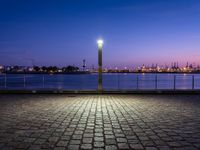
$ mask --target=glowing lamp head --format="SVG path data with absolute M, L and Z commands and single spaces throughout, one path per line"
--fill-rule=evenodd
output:
M 98 46 L 101 47 L 102 47 L 104 42 L 102 41 L 104 40 L 100 39 L 97 41 Z

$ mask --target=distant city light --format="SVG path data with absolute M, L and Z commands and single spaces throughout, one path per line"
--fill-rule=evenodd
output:
M 101 58 L 102 56 L 101 51 L 102 53 L 102 47 L 98 47 L 98 53 L 100 53 L 99 57 L 101 61 L 98 62 L 101 68 L 100 69 L 102 72 L 107 73 L 117 73 L 115 72 L 122 73 L 132 73 L 160 73 L 158 72 L 167 73 L 192 73 L 192 72 L 196 73 L 200 73 L 200 65 L 195 65 L 187 63 L 186 66 L 181 66 L 183 67 L 176 65 L 179 63 L 171 63 L 171 66 L 166 66 L 168 65 L 162 66 L 156 65 L 156 66 L 152 64 L 152 65 L 144 65 L 134 67 L 133 69 L 126 66 L 122 68 L 118 68 L 117 66 L 113 67 L 115 68 L 109 67 L 102 68 L 102 62 Z M 36 66 L 17 66 L 19 65 L 8 66 L 0 65 L 0 75 L 3 73 L 23 73 L 21 72 L 28 73 L 53 73 L 57 73 L 76 72 L 81 72 L 79 68 L 80 67 L 72 66 L 59 67 L 53 66 L 42 66 L 44 67 Z M 92 68 L 85 68 L 82 70 L 88 72 L 86 73 L 93 72 L 98 72 L 99 70 L 93 66 Z M 85 61 L 83 61 L 83 66 L 87 66 L 85 64 Z

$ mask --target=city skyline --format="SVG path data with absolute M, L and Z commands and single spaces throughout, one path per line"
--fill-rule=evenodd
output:
M 199 64 L 191 63 L 187 62 L 186 65 L 182 66 L 180 66 L 178 62 L 172 62 L 171 65 L 163 65 L 155 64 L 147 65 L 143 64 L 139 66 L 133 67 L 109 67 L 104 67 L 102 68 L 104 72 L 128 72 L 126 71 L 131 72 L 199 72 L 200 70 L 200 66 Z M 28 72 L 49 72 L 51 73 L 56 72 L 60 73 L 67 70 L 71 70 L 85 72 L 89 71 L 90 72 L 97 72 L 98 68 L 98 67 L 93 66 L 86 64 L 86 60 L 84 58 L 83 63 L 83 64 L 79 66 L 75 65 L 71 65 L 57 66 L 54 65 L 50 66 L 41 65 L 39 66 L 35 65 L 31 66 L 25 65 L 26 66 L 14 65 L 4 65 L 6 66 L 0 65 L 0 73 L 3 72 Z M 70 69 L 65 69 L 68 68 Z
M 129 65 L 127 66 L 122 64 L 119 66 L 115 65 L 111 66 L 107 65 L 108 66 L 104 65 L 103 68 L 112 68 L 112 69 L 117 67 L 117 68 L 121 69 L 128 68 L 136 68 L 144 66 L 149 67 L 155 66 L 166 67 L 171 67 L 175 66 L 180 67 L 191 66 L 196 67 L 200 66 L 200 64 L 193 62 L 188 62 L 188 61 L 185 63 L 181 64 L 180 62 L 176 61 L 174 62 L 162 64 L 154 63 L 144 64 L 146 63 L 141 63 L 138 65 L 133 65 L 135 64 Z M 34 60 L 32 60 L 30 65 L 28 64 L 23 65 L 17 64 L 0 64 L 0 66 L 21 66 L 28 67 L 41 66 L 39 67 L 46 66 L 46 67 L 53 66 L 61 67 L 70 66 L 76 66 L 80 68 L 82 68 L 84 66 L 86 68 L 97 68 L 98 66 L 93 64 L 89 64 L 86 59 L 83 59 L 81 64 L 81 62 L 80 62 L 77 64 L 71 64 L 55 65 L 56 64 L 48 65 L 42 64 L 38 65 L 34 63 Z
M 34 64 L 39 66 L 43 65 L 48 66 L 52 65 L 61 66 L 68 64 L 81 66 L 83 59 L 86 59 L 88 64 L 97 66 L 97 50 L 96 39 L 103 38 L 105 43 L 103 49 L 103 67 L 135 67 L 143 64 L 147 65 L 158 64 L 170 66 L 171 62 L 179 62 L 179 66 L 185 66 L 186 62 L 200 64 L 200 47 L 199 43 L 200 35 L 200 9 L 199 11 L 200 3 L 198 0 L 172 0 L 166 1 L 150 0 L 152 1 L 144 0 L 139 1 L 133 0 L 118 0 L 114 3 L 106 0 L 98 1 L 87 0 L 83 2 L 79 0 L 75 1 L 56 1 L 52 0 L 48 1 L 24 1 L 9 0 L 0 2 L 0 65 L 30 65 Z

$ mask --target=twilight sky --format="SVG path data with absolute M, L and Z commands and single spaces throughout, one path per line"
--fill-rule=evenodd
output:
M 200 64 L 200 0 L 0 0 L 0 64 L 5 65 L 32 65 L 32 61 L 36 65 L 55 65 L 62 66 L 70 64 L 81 65 L 84 58 L 89 66 L 97 66 L 97 48 L 96 41 L 99 37 L 103 38 L 105 43 L 103 51 L 103 61 L 104 67 L 122 67 L 126 66 L 130 67 L 139 65 L 156 63 L 164 65 L 169 64 L 173 61 L 178 61 L 181 65 L 187 62 Z

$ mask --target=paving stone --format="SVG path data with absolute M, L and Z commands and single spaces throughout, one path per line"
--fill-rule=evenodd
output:
M 68 145 L 68 141 L 59 141 L 57 144 L 58 147 L 66 147 Z
M 158 146 L 159 150 L 170 150 L 172 149 L 168 146 Z
M 90 138 L 94 137 L 94 134 L 90 133 L 86 133 L 88 134 L 84 134 L 83 137 L 87 137 Z
M 74 135 L 73 134 L 72 139 L 77 140 L 78 140 L 82 139 L 82 135 Z
M 54 147 L 54 149 L 52 150 L 65 150 L 65 147 Z
M 181 147 L 181 144 L 177 142 L 168 142 L 168 145 L 172 147 Z
M 95 136 L 100 137 L 104 136 L 103 135 L 103 133 L 96 132 L 95 135 Z
M 102 142 L 104 141 L 104 137 L 94 137 L 94 141 L 97 142 L 99 141 Z
M 79 140 L 70 140 L 70 144 L 73 145 L 80 145 L 81 141 Z
M 105 145 L 115 145 L 116 144 L 116 140 L 114 139 L 106 139 L 105 143 L 107 144 Z
M 15 147 L 18 149 L 27 149 L 30 145 L 30 143 L 25 143 L 23 142 L 19 144 Z
M 104 147 L 105 143 L 104 145 L 104 142 L 94 142 L 94 147 L 98 147 L 99 148 L 100 147 Z
M 46 139 L 42 139 L 38 138 L 40 139 L 36 139 L 34 143 L 35 144 L 41 145 L 42 144 L 46 142 Z
M 117 150 L 117 146 L 113 145 L 109 145 L 104 148 L 107 150 Z
M 110 139 L 117 138 L 113 135 L 105 135 L 105 136 L 106 139 Z
M 130 147 L 133 149 L 139 150 L 144 149 L 143 145 L 141 144 L 130 144 Z
M 78 134 L 83 134 L 83 131 L 78 130 L 80 131 L 76 131 L 73 133 Z
M 83 138 L 83 143 L 91 144 L 93 140 L 92 138 Z
M 118 143 L 119 150 L 120 149 L 125 150 L 126 148 L 126 150 L 130 149 L 127 143 Z
M 67 150 L 79 150 L 79 147 L 81 146 L 77 145 L 69 145 L 67 148 Z
M 127 139 L 125 138 L 117 138 L 117 142 L 122 143 L 127 143 Z
M 93 150 L 106 150 L 103 148 L 93 148 Z
M 52 142 L 56 143 L 58 141 L 59 137 L 51 137 L 47 140 L 50 142 Z
M 41 150 L 42 149 L 40 145 L 32 145 L 27 149 L 30 150 Z
M 81 147 L 81 149 L 92 149 L 92 144 L 82 144 Z
M 64 140 L 69 141 L 70 140 L 70 136 L 61 136 L 61 139 Z
M 145 146 L 146 150 L 158 150 L 158 148 L 156 147 L 146 147 Z
M 192 150 L 200 149 L 200 135 L 199 130 L 200 126 L 200 106 L 199 95 L 77 95 L 74 97 L 68 97 L 65 95 L 0 95 L 0 149 L 36 149 L 54 149 L 58 150 L 67 149 L 104 149 L 108 150 L 121 149 L 141 149 L 152 150 L 157 149 L 164 150 L 168 150 L 172 149 L 177 150 L 181 149 Z

